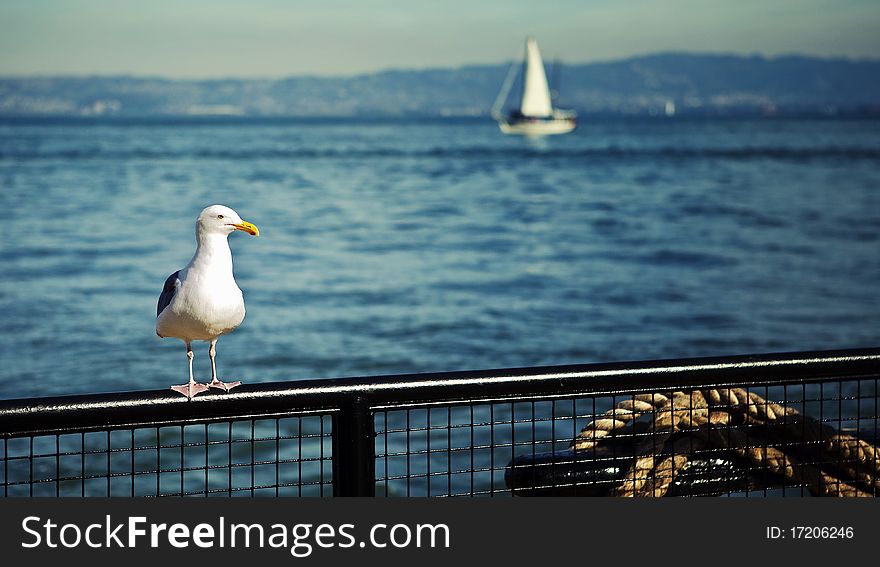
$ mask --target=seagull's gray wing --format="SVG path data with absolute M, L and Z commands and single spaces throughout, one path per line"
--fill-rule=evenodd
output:
M 159 297 L 157 308 L 157 317 L 161 314 L 164 309 L 170 304 L 174 296 L 179 280 L 178 275 L 179 277 L 180 269 L 169 276 L 165 281 L 163 290 Z

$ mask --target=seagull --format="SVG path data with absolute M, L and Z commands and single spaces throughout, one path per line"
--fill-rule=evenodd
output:
M 259 236 L 259 230 L 254 224 L 242 220 L 237 211 L 222 205 L 212 205 L 202 210 L 195 223 L 197 247 L 194 255 L 186 267 L 171 274 L 166 280 L 157 305 L 156 334 L 162 338 L 171 337 L 183 340 L 186 346 L 189 365 L 189 383 L 170 387 L 191 400 L 195 395 L 208 390 L 208 386 L 228 391 L 239 385 L 239 381 L 224 383 L 217 378 L 216 363 L 216 344 L 219 337 L 236 329 L 246 315 L 242 293 L 233 276 L 232 256 L 227 237 L 235 231 L 242 231 L 254 236 Z M 194 340 L 209 341 L 212 378 L 210 385 L 198 384 L 193 377 L 193 352 L 191 344 Z

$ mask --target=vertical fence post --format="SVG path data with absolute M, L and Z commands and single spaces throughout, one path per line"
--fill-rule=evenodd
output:
M 368 401 L 362 397 L 356 397 L 342 406 L 335 417 L 333 432 L 333 479 L 335 496 L 375 496 L 375 469 L 374 422 Z

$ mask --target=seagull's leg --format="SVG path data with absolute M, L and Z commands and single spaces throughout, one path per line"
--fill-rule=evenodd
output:
M 222 389 L 228 392 L 228 391 L 242 384 L 240 381 L 228 382 L 222 382 L 217 377 L 215 356 L 216 358 L 216 349 L 215 347 L 217 340 L 216 338 L 210 341 L 209 357 L 210 356 L 212 372 L 212 381 L 208 386 Z
M 209 390 L 206 385 L 195 382 L 193 374 L 193 362 L 194 354 L 192 350 L 191 344 L 188 340 L 186 343 L 189 366 L 189 383 L 184 385 L 172 386 L 171 389 L 185 395 L 188 399 L 192 399 L 196 394 Z

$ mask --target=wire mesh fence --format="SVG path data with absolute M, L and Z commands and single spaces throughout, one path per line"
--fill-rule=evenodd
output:
M 876 496 L 880 491 L 880 452 L 877 448 L 880 349 L 867 350 L 505 370 L 299 382 L 243 386 L 231 394 L 210 394 L 191 401 L 161 392 L 0 401 L 0 484 L 3 496 L 331 496 L 335 495 L 446 496 L 614 495 L 619 496 Z
M 376 477 L 380 494 L 408 496 L 483 495 L 740 495 L 744 496 L 877 495 L 880 452 L 875 449 L 878 421 L 877 377 L 857 380 L 838 379 L 779 386 L 731 385 L 701 389 L 645 391 L 480 404 L 434 406 L 379 412 L 376 416 Z
M 332 490 L 332 428 L 330 416 L 315 416 L 217 421 L 198 424 L 137 427 L 11 438 L 2 441 L 3 466 L 2 481 L 5 496 L 164 496 L 168 495 L 243 496 L 328 496 Z
M 476 496 L 512 493 L 517 489 L 507 485 L 505 478 L 512 461 L 519 456 L 533 456 L 566 448 L 576 434 L 576 417 L 573 411 L 574 400 L 529 400 L 531 401 L 464 404 L 422 407 L 376 412 L 376 478 L 380 494 L 392 496 Z M 523 463 L 518 467 L 525 468 L 529 464 Z

